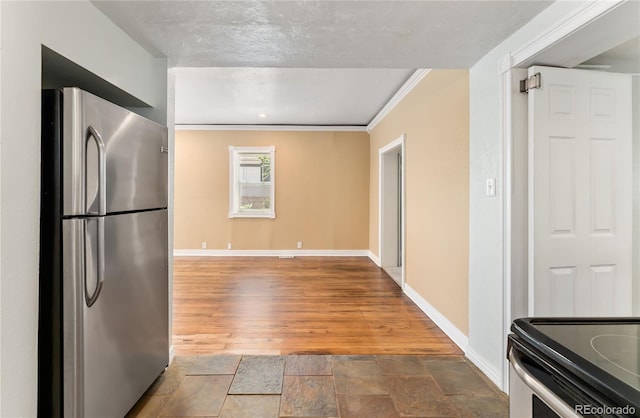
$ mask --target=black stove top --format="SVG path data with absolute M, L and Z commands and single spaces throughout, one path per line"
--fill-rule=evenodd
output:
M 640 318 L 525 318 L 516 320 L 512 326 L 512 330 L 517 337 L 533 350 L 568 371 L 584 383 L 612 397 L 618 397 L 636 406 L 640 405 Z
M 546 335 L 605 372 L 640 391 L 640 322 L 638 323 L 608 324 L 539 324 L 535 327 Z

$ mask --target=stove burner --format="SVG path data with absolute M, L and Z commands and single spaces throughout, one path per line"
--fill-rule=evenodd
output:
M 640 346 L 640 337 L 625 335 L 609 334 L 597 335 L 591 339 L 591 346 L 597 354 L 615 366 L 637 377 L 640 377 L 640 360 L 637 356 L 638 350 Z

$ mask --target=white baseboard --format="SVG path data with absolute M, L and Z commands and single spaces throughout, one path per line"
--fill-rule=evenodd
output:
M 430 304 L 407 283 L 405 283 L 404 291 L 407 296 L 443 331 L 462 351 L 466 353 L 468 346 L 468 337 L 465 335 L 442 314 Z
M 307 256 L 329 257 L 334 256 L 357 257 L 367 257 L 369 254 L 368 250 L 281 250 L 223 250 L 201 249 L 176 249 L 173 254 L 176 256 L 210 256 L 214 257 L 227 256 L 240 257 L 244 256 L 257 257 L 286 257 Z
M 466 357 L 476 366 L 499 388 L 504 390 L 500 371 L 493 365 L 476 352 L 469 346 L 468 337 L 465 335 L 442 314 L 430 304 L 408 284 L 405 282 L 404 292 L 426 315 L 430 317 L 437 326 L 464 352 Z
M 466 357 L 471 361 L 500 389 L 506 393 L 507 388 L 503 388 L 503 383 L 500 371 L 493 365 L 471 348 L 469 346 L 465 353 Z
M 381 263 L 379 257 L 372 252 L 373 251 L 368 251 L 368 257 L 379 267 L 381 267 Z

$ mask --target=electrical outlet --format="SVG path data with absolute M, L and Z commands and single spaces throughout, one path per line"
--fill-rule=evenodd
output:
M 202 242 L 201 244 L 201 248 L 204 249 L 208 248 L 207 247 L 207 242 Z
M 297 243 L 297 249 L 301 249 L 303 245 L 304 244 L 300 241 L 298 242 Z
M 232 249 L 232 244 L 230 243 L 227 244 L 227 249 L 230 250 Z

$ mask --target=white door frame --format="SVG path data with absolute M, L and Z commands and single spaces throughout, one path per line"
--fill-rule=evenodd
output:
M 523 156 L 515 153 L 522 144 L 521 130 L 512 121 L 520 119 L 527 111 L 526 101 L 518 100 L 512 88 L 516 80 L 513 80 L 511 69 L 525 68 L 539 61 L 544 61 L 546 65 L 573 66 L 591 57 L 593 53 L 594 42 L 600 42 L 600 47 L 606 46 L 613 47 L 620 43 L 626 34 L 627 28 L 623 25 L 606 24 L 608 20 L 614 22 L 619 18 L 626 22 L 629 17 L 635 18 L 636 13 L 627 11 L 636 6 L 625 0 L 590 2 L 565 19 L 548 28 L 537 37 L 506 54 L 498 64 L 501 76 L 502 140 L 501 173 L 504 186 L 501 199 L 503 238 L 503 352 L 506 356 L 507 340 L 512 320 L 512 292 L 518 279 L 523 280 L 516 275 L 522 271 L 527 271 L 528 266 L 519 265 L 513 262 L 513 248 L 528 248 L 528 234 L 519 233 L 524 225 L 528 226 L 527 214 L 528 204 L 523 201 L 522 194 L 514 196 L 513 189 L 518 188 L 528 188 L 528 179 L 523 183 L 522 176 L 514 176 L 514 163 Z M 508 361 L 504 360 L 502 366 L 502 389 L 508 392 Z M 599 33 L 606 28 L 606 36 L 596 37 L 593 33 Z M 528 263 L 525 256 L 525 260 L 517 259 L 517 263 Z
M 380 262 L 380 267 L 384 266 L 383 261 L 385 257 L 383 253 L 384 249 L 383 242 L 384 238 L 383 227 L 383 209 L 385 198 L 384 184 L 385 166 L 384 160 L 385 155 L 392 152 L 396 154 L 398 149 L 401 156 L 401 176 L 400 199 L 402 208 L 401 221 L 400 240 L 402 244 L 401 253 L 402 258 L 401 269 L 401 287 L 404 292 L 405 286 L 406 244 L 405 234 L 406 216 L 406 196 L 405 189 L 406 169 L 405 150 L 406 134 L 403 134 L 393 141 L 382 147 L 378 151 L 379 156 L 378 161 L 378 216 L 378 254 Z

